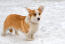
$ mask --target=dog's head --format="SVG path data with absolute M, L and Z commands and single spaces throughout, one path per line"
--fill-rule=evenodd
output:
M 40 6 L 38 9 L 34 10 L 32 10 L 28 8 L 27 9 L 29 13 L 29 14 L 26 19 L 28 20 L 25 22 L 37 23 L 39 23 L 41 16 L 43 9 L 44 9 L 43 6 Z

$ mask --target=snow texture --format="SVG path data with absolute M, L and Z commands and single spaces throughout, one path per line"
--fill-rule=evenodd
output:
M 40 0 L 42 1 L 38 0 L 0 0 L 0 44 L 65 44 L 65 1 L 49 1 L 51 0 L 47 1 L 44 1 Z M 13 14 L 14 13 L 26 16 L 28 13 L 26 9 L 27 8 L 36 9 L 41 5 L 45 6 L 44 7 L 44 10 L 42 14 L 41 22 L 40 23 L 40 27 L 38 31 L 35 35 L 35 40 L 31 41 L 25 41 L 24 38 L 25 40 L 25 35 L 22 33 L 21 32 L 19 36 L 12 34 L 14 35 L 8 35 L 4 37 L 1 35 L 3 30 L 3 24 L 6 18 L 9 14 Z

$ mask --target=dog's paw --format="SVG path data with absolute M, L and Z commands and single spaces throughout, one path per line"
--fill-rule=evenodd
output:
M 35 39 L 29 38 L 27 38 L 26 41 L 31 41 Z

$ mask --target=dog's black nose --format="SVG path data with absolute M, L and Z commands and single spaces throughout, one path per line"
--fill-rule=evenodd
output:
M 37 18 L 37 20 L 40 20 L 40 18 Z

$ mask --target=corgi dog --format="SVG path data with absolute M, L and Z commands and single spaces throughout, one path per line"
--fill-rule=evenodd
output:
M 3 29 L 4 27 L 3 31 L 3 35 L 6 35 L 6 32 L 9 28 L 10 32 L 12 32 L 13 27 L 15 31 L 15 34 L 18 34 L 17 30 L 18 31 L 24 32 L 26 36 L 26 40 L 33 40 L 34 39 L 34 35 L 37 30 L 38 30 L 39 24 L 41 17 L 42 12 L 44 7 L 42 6 L 41 5 L 38 9 L 34 10 L 32 10 L 28 8 L 26 8 L 29 14 L 27 16 L 23 16 L 16 14 L 11 14 L 8 16 L 7 17 L 4 23 L 4 25 Z

